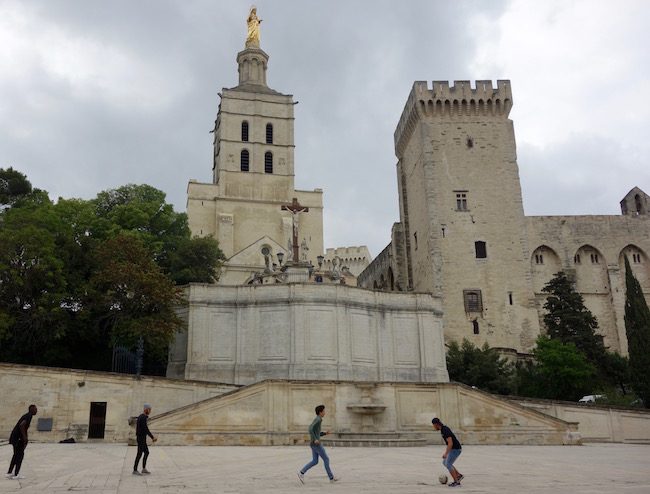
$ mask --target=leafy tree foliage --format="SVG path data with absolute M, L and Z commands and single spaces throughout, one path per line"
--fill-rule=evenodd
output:
M 586 356 L 590 362 L 595 363 L 602 361 L 606 352 L 602 336 L 596 333 L 598 326 L 597 320 L 585 306 L 583 297 L 574 288 L 571 282 L 563 272 L 558 272 L 547 284 L 542 291 L 549 294 L 544 307 L 547 312 L 543 318 L 549 338 L 560 340 L 564 344 L 571 343 Z
M 626 280 L 625 324 L 628 343 L 629 359 L 633 388 L 646 407 L 650 407 L 650 311 L 639 283 L 632 271 L 627 256 L 625 258 Z
M 130 347 L 142 336 L 149 356 L 154 355 L 162 361 L 166 360 L 166 348 L 179 324 L 172 307 L 179 301 L 175 283 L 214 282 L 223 256 L 213 238 L 190 238 L 186 214 L 174 212 L 172 206 L 166 203 L 164 193 L 147 185 L 130 185 L 102 192 L 94 200 L 60 199 L 55 205 L 49 200 L 47 193 L 24 185 L 12 189 L 12 207 L 0 210 L 0 360 L 15 362 L 106 370 L 110 369 L 113 344 Z M 27 180 L 21 173 L 12 171 L 13 176 Z
M 25 175 L 10 167 L 7 169 L 0 168 L 0 206 L 12 205 L 19 199 L 31 193 L 32 191 L 32 186 Z
M 481 349 L 464 338 L 461 345 L 456 342 L 449 343 L 446 357 L 448 370 L 451 380 L 474 386 L 485 391 L 501 394 L 510 394 L 512 390 L 513 366 L 505 359 L 501 358 L 497 351 L 489 347 L 487 342 Z
M 520 365 L 518 369 L 518 393 L 524 396 L 575 401 L 585 394 L 589 394 L 593 390 L 596 369 L 576 347 L 573 343 L 564 343 L 556 339 L 540 336 L 533 352 L 534 362 Z

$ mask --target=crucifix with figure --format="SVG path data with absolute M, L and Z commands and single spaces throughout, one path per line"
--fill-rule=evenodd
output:
M 293 234 L 292 241 L 292 251 L 293 262 L 296 263 L 299 261 L 299 250 L 298 237 L 299 219 L 298 215 L 303 212 L 309 212 L 309 208 L 299 204 L 297 198 L 294 197 L 291 204 L 285 204 L 281 206 L 281 210 L 291 211 L 292 217 Z

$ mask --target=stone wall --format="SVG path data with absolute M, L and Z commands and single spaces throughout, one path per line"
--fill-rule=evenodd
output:
M 514 400 L 521 405 L 564 420 L 578 423 L 578 430 L 583 442 L 615 442 L 638 443 L 650 443 L 650 410 L 615 407 L 587 404 L 579 404 L 568 402 L 545 400 L 521 399 Z
M 183 381 L 164 378 L 143 376 L 139 379 L 132 375 L 77 370 L 27 366 L 10 364 L 0 364 L 0 388 L 2 392 L 2 407 L 0 413 L 0 438 L 7 438 L 19 417 L 27 411 L 27 407 L 33 403 L 40 409 L 30 428 L 30 440 L 37 442 L 50 442 L 72 437 L 77 441 L 87 441 L 91 402 L 106 402 L 105 442 L 126 442 L 130 431 L 129 418 L 140 414 L 144 403 L 149 403 L 153 406 L 152 416 L 236 389 L 237 386 L 203 382 Z M 38 419 L 52 418 L 52 431 L 38 431 Z
M 599 330 L 604 336 L 604 343 L 612 350 L 627 355 L 627 341 L 624 322 L 625 282 L 624 254 L 628 257 L 632 270 L 639 281 L 647 300 L 650 301 L 650 215 L 594 215 L 590 216 L 551 216 L 527 217 L 527 230 L 531 251 L 530 263 L 538 309 L 541 315 L 546 296 L 541 290 L 554 274 L 561 270 L 566 271 L 575 282 L 576 290 L 582 294 L 586 307 L 598 318 Z
M 419 437 L 437 445 L 441 436 L 431 428 L 431 417 L 438 416 L 453 429 L 463 444 L 578 444 L 577 424 L 564 421 L 456 383 L 427 384 L 423 383 L 368 383 L 313 381 L 263 381 L 225 395 L 181 408 L 155 417 L 149 424 L 159 437 L 160 444 L 231 445 L 279 445 L 304 444 L 308 441 L 307 428 L 313 419 L 315 405 L 324 404 L 327 412 L 323 427 L 333 433 L 327 439 L 339 442 L 338 438 L 353 435 L 358 441 L 389 436 Z
M 429 294 L 377 292 L 341 285 L 291 283 L 287 284 L 242 286 L 235 287 L 214 285 L 190 284 L 186 291 L 189 310 L 187 336 L 180 335 L 172 349 L 168 377 L 247 384 L 267 379 L 342 379 L 372 381 L 409 381 L 448 382 L 444 350 L 439 300 Z

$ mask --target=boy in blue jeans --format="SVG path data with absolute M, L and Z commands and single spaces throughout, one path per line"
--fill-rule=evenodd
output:
M 298 473 L 299 481 L 304 485 L 304 475 L 309 469 L 318 464 L 319 455 L 323 460 L 324 466 L 330 482 L 337 482 L 339 479 L 333 475 L 329 465 L 329 459 L 320 441 L 320 437 L 329 434 L 329 431 L 321 432 L 321 427 L 322 419 L 325 415 L 325 405 L 320 405 L 315 408 L 316 417 L 309 427 L 310 442 L 310 446 L 312 453 L 312 461 L 306 464 Z
M 435 430 L 440 431 L 443 439 L 446 445 L 446 449 L 442 457 L 443 459 L 443 464 L 449 471 L 454 481 L 448 485 L 450 487 L 457 487 L 461 485 L 461 480 L 465 477 L 454 467 L 454 463 L 460 455 L 462 450 L 462 446 L 450 428 L 445 425 L 437 418 L 433 418 L 432 423 Z

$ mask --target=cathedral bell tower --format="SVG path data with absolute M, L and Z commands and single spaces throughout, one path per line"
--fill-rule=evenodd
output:
M 295 198 L 310 211 L 301 218 L 299 242 L 307 247 L 300 253 L 315 263 L 317 256 L 323 254 L 322 213 L 322 190 L 296 191 L 294 185 L 294 96 L 273 90 L 267 84 L 267 71 L 269 56 L 260 46 L 260 20 L 254 7 L 247 18 L 248 32 L 244 49 L 237 54 L 238 74 L 238 86 L 222 89 L 214 130 L 212 184 L 201 184 L 191 180 L 188 189 L 188 221 L 193 234 L 201 236 L 214 235 L 228 259 L 221 280 L 228 284 L 244 283 L 252 273 L 266 267 L 261 251 L 275 255 L 280 252 L 291 257 L 292 221 L 291 213 L 281 209 L 282 205 L 291 203 Z

